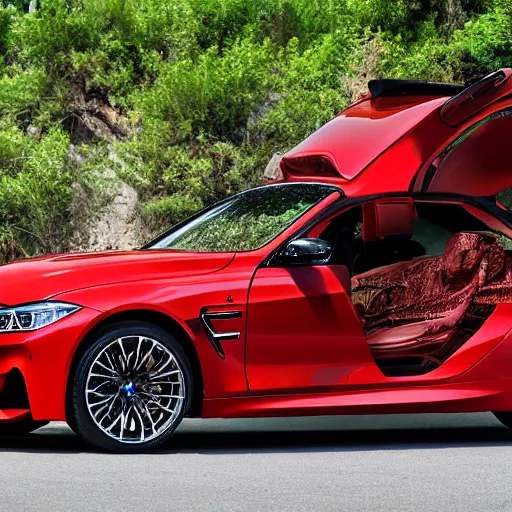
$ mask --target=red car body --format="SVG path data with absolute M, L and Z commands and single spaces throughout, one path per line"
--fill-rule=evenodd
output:
M 198 253 L 172 250 L 117 252 L 48 256 L 14 263 L 0 267 L 0 303 L 7 307 L 47 300 L 81 305 L 82 309 L 40 330 L 0 334 L 0 388 L 14 368 L 22 374 L 29 401 L 24 407 L 7 404 L 0 408 L 0 422 L 21 420 L 31 415 L 34 420 L 67 420 L 70 384 L 85 341 L 100 327 L 120 319 L 144 319 L 169 330 L 183 345 L 195 369 L 196 387 L 190 415 L 212 418 L 378 413 L 512 411 L 512 303 L 499 303 L 477 332 L 436 369 L 421 375 L 384 375 L 372 354 L 359 317 L 350 299 L 350 273 L 342 265 L 317 265 L 288 268 L 261 266 L 273 253 L 319 218 L 323 223 L 347 206 L 375 199 L 433 197 L 448 203 L 492 196 L 512 185 L 511 151 L 506 152 L 510 131 L 497 130 L 474 141 L 472 154 L 460 153 L 440 175 L 428 171 L 442 152 L 462 134 L 493 113 L 512 107 L 512 70 L 506 70 L 472 89 L 450 91 L 436 86 L 411 91 L 405 83 L 398 94 L 388 89 L 365 96 L 284 156 L 281 163 L 284 182 L 323 182 L 338 187 L 262 248 L 246 252 Z M 212 332 L 240 332 L 239 338 L 219 342 L 221 353 L 213 346 L 204 323 L 205 313 L 237 312 L 211 321 Z M 504 209 L 502 219 L 468 201 L 467 207 L 503 232 L 510 230 Z M 307 233 L 318 234 L 319 226 Z

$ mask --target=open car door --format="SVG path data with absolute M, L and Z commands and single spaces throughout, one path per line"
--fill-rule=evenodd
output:
M 440 111 L 441 118 L 444 122 L 461 127 L 441 152 L 433 156 L 422 168 L 414 180 L 412 188 L 413 192 L 444 193 L 456 193 L 469 196 L 486 197 L 496 197 L 498 193 L 512 186 L 512 152 L 510 146 L 512 130 L 512 69 L 492 74 L 447 102 Z
M 391 80 L 380 80 L 370 84 L 371 93 L 349 107 L 283 156 L 280 165 L 284 181 L 324 181 L 342 186 L 347 197 L 400 192 L 425 192 L 458 193 L 477 196 L 493 196 L 512 185 L 510 166 L 512 154 L 508 146 L 512 124 L 508 108 L 512 108 L 512 69 L 501 69 L 469 87 Z

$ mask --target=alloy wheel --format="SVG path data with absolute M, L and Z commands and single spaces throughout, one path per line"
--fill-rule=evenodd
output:
M 157 340 L 144 336 L 127 336 L 116 339 L 108 344 L 95 358 L 89 368 L 86 381 L 85 398 L 88 411 L 96 426 L 107 435 L 122 443 L 139 444 L 151 441 L 162 435 L 172 427 L 184 407 L 186 395 L 185 381 L 182 369 L 177 359 L 169 349 Z

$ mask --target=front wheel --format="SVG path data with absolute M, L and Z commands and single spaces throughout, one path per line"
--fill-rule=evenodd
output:
M 79 362 L 74 378 L 72 394 L 72 408 L 70 421 L 75 431 L 87 441 L 103 449 L 116 452 L 138 452 L 161 445 L 169 439 L 182 420 L 191 400 L 192 387 L 192 368 L 186 353 L 178 341 L 163 329 L 144 322 L 124 322 L 112 326 L 94 339 Z
M 509 428 L 512 428 L 512 412 L 497 411 L 493 412 L 494 416 L 505 426 Z

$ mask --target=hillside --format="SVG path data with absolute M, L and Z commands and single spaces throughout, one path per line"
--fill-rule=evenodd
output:
M 467 83 L 495 68 L 512 65 L 512 0 L 148 0 L 45 0 L 28 2 L 0 0 L 0 262 L 31 255 L 72 249 L 132 246 L 205 205 L 259 182 L 267 162 L 275 152 L 286 151 L 361 94 L 370 78 L 383 76 Z

